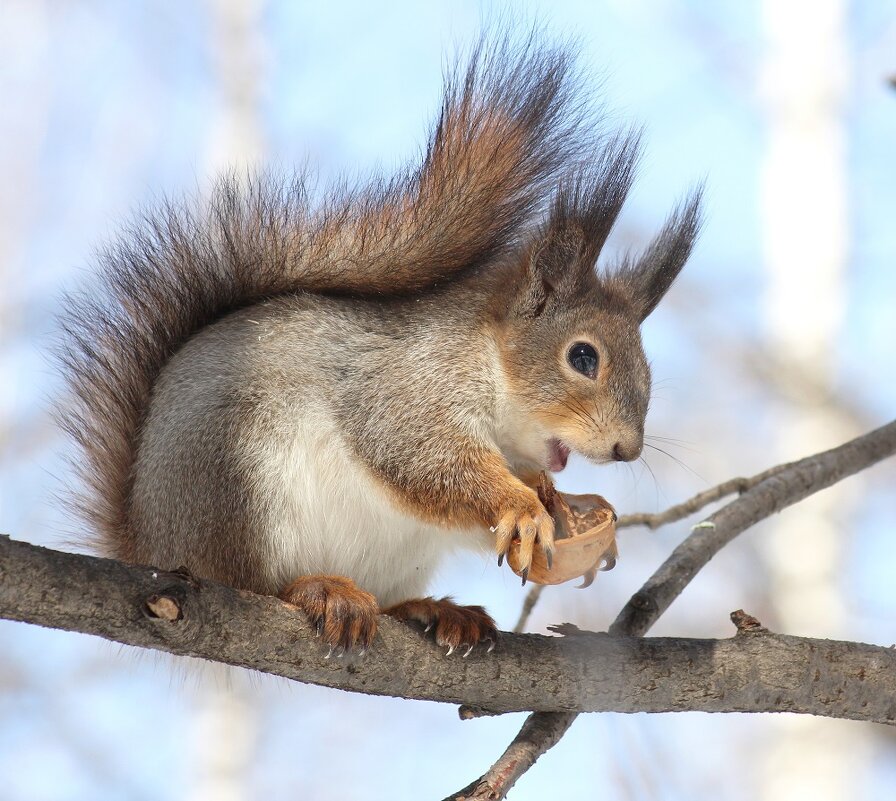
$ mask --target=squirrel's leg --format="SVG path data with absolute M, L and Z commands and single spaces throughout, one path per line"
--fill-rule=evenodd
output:
M 431 597 L 409 600 L 385 609 L 383 613 L 403 622 L 413 621 L 422 624 L 427 632 L 432 629 L 436 644 L 448 648 L 448 655 L 458 649 L 465 649 L 464 656 L 468 655 L 476 644 L 489 642 L 489 652 L 494 648 L 497 638 L 497 629 L 494 621 L 481 606 L 460 606 L 447 597 L 437 600 Z
M 495 535 L 495 549 L 501 564 L 514 539 L 520 539 L 520 559 L 522 578 L 525 585 L 536 543 L 544 550 L 549 564 L 552 560 L 554 545 L 554 522 L 533 488 L 511 473 L 505 460 L 499 453 L 481 450 L 475 459 L 466 462 L 461 484 L 466 491 L 460 502 L 473 517 L 490 528 Z
M 500 452 L 460 436 L 443 436 L 443 454 L 441 462 L 435 466 L 431 463 L 418 466 L 413 459 L 398 462 L 381 471 L 399 499 L 416 513 L 442 523 L 447 522 L 463 526 L 478 525 L 490 529 L 495 536 L 495 550 L 500 565 L 515 538 L 520 540 L 520 560 L 524 585 L 532 562 L 532 553 L 537 543 L 544 551 L 550 565 L 554 550 L 554 522 L 535 491 L 511 472 L 508 464 Z M 439 476 L 439 481 L 431 481 L 434 474 Z M 533 479 L 528 473 L 524 478 Z
M 453 437 L 443 434 L 441 438 L 441 463 L 419 465 L 412 459 L 398 460 L 379 472 L 396 491 L 395 495 L 416 513 L 437 522 L 468 526 L 484 526 L 495 534 L 495 547 L 500 565 L 515 538 L 520 539 L 520 560 L 524 584 L 536 543 L 544 550 L 550 564 L 554 547 L 554 523 L 535 491 L 512 473 L 508 464 L 500 452 L 461 436 Z M 437 481 L 432 480 L 433 475 L 439 476 Z M 433 457 L 429 448 L 428 457 Z
M 372 642 L 377 629 L 378 604 L 374 596 L 358 587 L 351 579 L 342 576 L 322 575 L 308 575 L 297 578 L 280 591 L 279 598 L 298 607 L 307 615 L 318 634 L 332 648 L 339 649 L 343 652 L 355 649 L 366 650 Z

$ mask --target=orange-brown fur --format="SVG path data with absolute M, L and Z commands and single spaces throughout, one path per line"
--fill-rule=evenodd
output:
M 285 601 L 300 608 L 325 642 L 344 651 L 360 648 L 365 649 L 369 647 L 376 633 L 379 607 L 374 596 L 360 588 L 347 577 L 311 575 L 298 577 L 280 591 L 279 597 Z
M 497 631 L 494 621 L 481 606 L 461 606 L 455 603 L 449 598 L 435 599 L 427 597 L 403 602 L 383 610 L 383 613 L 401 621 L 421 624 L 428 631 L 432 630 L 436 644 L 449 649 L 449 653 L 459 648 L 466 646 L 468 654 L 472 646 L 479 643 L 489 643 L 489 649 L 497 642 Z

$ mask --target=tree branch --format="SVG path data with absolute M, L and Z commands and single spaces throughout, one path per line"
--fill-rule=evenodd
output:
M 548 750 L 560 740 L 568 728 L 565 722 L 566 715 L 558 714 L 533 714 L 528 717 L 520 731 L 496 763 L 492 766 L 487 774 L 443 801 L 475 801 L 476 799 L 491 800 L 501 799 L 515 782 L 538 758 L 541 754 Z
M 738 498 L 717 511 L 696 527 L 624 607 L 610 629 L 611 633 L 629 636 L 643 635 L 711 558 L 738 535 L 768 517 L 896 453 L 896 420 L 837 447 L 783 466 L 769 475 Z
M 749 478 L 740 477 L 729 480 L 695 495 L 686 501 L 671 507 L 660 513 L 636 513 L 619 517 L 616 527 L 621 528 L 641 525 L 653 529 L 681 520 L 703 509 L 708 505 L 735 493 L 742 494 L 766 479 L 786 469 L 791 465 L 785 464 L 773 467 Z
M 615 711 L 789 711 L 887 723 L 896 721 L 896 651 L 872 645 L 791 637 L 761 631 L 724 640 L 613 637 L 606 635 L 555 637 L 505 634 L 494 653 L 449 658 L 429 640 L 404 625 L 381 617 L 381 635 L 363 660 L 328 660 L 311 627 L 294 608 L 272 597 L 251 594 L 175 572 L 171 573 L 89 556 L 64 553 L 4 538 L 0 540 L 0 616 L 11 619 L 98 635 L 117 642 L 218 661 L 310 683 L 360 692 L 453 703 L 467 702 L 503 712 L 536 710 Z
M 610 628 L 611 635 L 634 637 L 643 635 L 709 560 L 733 538 L 761 520 L 831 485 L 892 455 L 896 450 L 896 420 L 838 447 L 788 464 L 772 468 L 749 480 L 750 486 L 744 494 L 713 514 L 676 548 L 666 561 L 628 602 Z M 525 752 L 519 753 L 515 739 L 499 760 L 481 778 L 449 798 L 458 801 L 465 798 L 502 799 L 517 780 L 548 750 L 558 742 L 577 716 L 577 712 L 536 712 L 527 719 L 519 736 L 527 735 Z M 727 482 L 657 516 L 661 523 L 683 518 L 722 496 L 723 488 L 741 491 L 735 480 Z M 647 522 L 648 515 L 629 516 L 626 521 Z M 471 787 L 477 789 L 473 795 L 465 795 Z M 529 612 L 537 599 L 536 595 L 529 606 Z M 512 769 L 508 769 L 508 760 L 512 760 Z

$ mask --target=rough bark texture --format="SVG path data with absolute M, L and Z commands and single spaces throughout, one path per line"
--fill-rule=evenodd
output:
M 483 706 L 497 712 L 534 710 L 619 711 L 788 711 L 890 723 L 896 719 L 896 651 L 876 646 L 784 636 L 760 630 L 724 640 L 618 637 L 590 634 L 560 638 L 535 635 L 504 635 L 495 652 L 448 657 L 418 632 L 383 618 L 378 640 L 365 657 L 351 661 L 329 658 L 298 611 L 277 600 L 172 573 L 86 556 L 63 553 L 4 538 L 0 540 L 0 616 L 97 635 L 119 642 L 224 662 L 302 681 L 360 692 Z

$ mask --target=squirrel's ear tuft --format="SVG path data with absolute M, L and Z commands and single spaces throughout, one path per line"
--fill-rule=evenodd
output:
M 567 301 L 590 289 L 595 279 L 594 269 L 598 257 L 620 212 L 633 180 L 638 157 L 639 134 L 631 131 L 616 136 L 605 144 L 594 163 L 581 168 L 560 183 L 546 221 L 527 249 L 527 285 L 522 304 L 524 314 L 539 316 L 552 296 Z
M 702 224 L 701 205 L 702 187 L 697 187 L 671 214 L 663 227 L 640 257 L 626 260 L 615 273 L 615 277 L 621 280 L 631 294 L 639 321 L 643 321 L 656 307 L 673 283 L 690 255 Z

